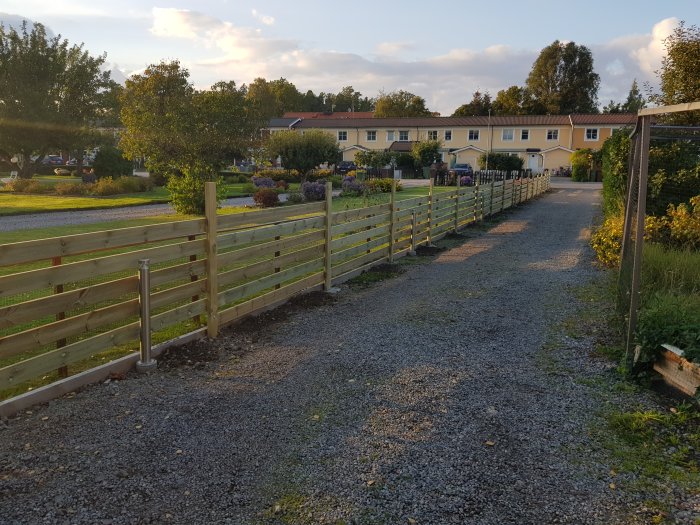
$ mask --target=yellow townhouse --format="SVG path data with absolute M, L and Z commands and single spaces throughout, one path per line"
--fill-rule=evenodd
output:
M 320 129 L 335 136 L 343 155 L 343 160 L 353 160 L 357 151 L 370 150 L 409 151 L 413 142 L 425 140 L 440 140 L 442 144 L 442 160 L 451 166 L 457 163 L 468 163 L 477 168 L 479 156 L 488 151 L 506 153 L 520 156 L 524 161 L 524 167 L 537 172 L 570 166 L 570 156 L 573 151 L 584 148 L 599 149 L 614 130 L 633 125 L 636 118 L 636 114 L 592 114 L 452 117 L 390 118 L 369 118 L 364 113 L 360 119 L 351 113 L 339 113 L 338 117 L 310 118 L 299 116 L 271 119 L 269 131 L 294 130 L 302 133 L 311 129 Z

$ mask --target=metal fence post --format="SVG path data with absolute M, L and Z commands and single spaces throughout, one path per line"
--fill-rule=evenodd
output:
M 156 368 L 157 362 L 151 358 L 151 335 L 150 312 L 150 259 L 143 259 L 139 261 L 139 289 L 140 333 L 140 359 L 136 365 L 137 372 L 147 372 Z

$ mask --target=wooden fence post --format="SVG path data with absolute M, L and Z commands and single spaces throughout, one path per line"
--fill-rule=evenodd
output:
M 59 378 L 64 378 L 68 377 L 68 366 L 62 366 L 57 371 Z M 52 258 L 52 266 L 58 266 L 62 264 L 62 260 L 61 256 L 57 256 Z M 58 294 L 63 293 L 64 289 L 63 284 L 57 284 L 54 288 L 54 294 Z M 67 342 L 66 339 L 61 339 L 56 342 L 56 347 L 59 348 L 66 346 Z M 61 311 L 56 314 L 56 320 L 59 321 L 65 319 L 65 312 Z
M 216 182 L 205 182 L 205 201 L 206 235 L 205 242 L 207 259 L 206 263 L 207 279 L 207 333 L 208 337 L 213 338 L 217 336 L 219 327 L 218 302 L 218 288 L 217 233 L 217 209 L 216 186 Z
M 456 182 L 456 188 L 455 211 L 455 216 L 454 231 L 455 235 L 458 231 L 459 223 L 459 209 L 460 187 L 460 174 L 455 174 Z
M 396 241 L 395 236 L 395 208 L 396 186 L 397 182 L 396 179 L 392 179 L 392 183 L 390 199 L 390 213 L 389 248 L 389 256 L 388 260 L 390 264 L 394 262 L 394 245 Z
M 427 246 L 432 246 L 432 232 L 433 210 L 433 192 L 434 180 L 431 176 L 429 187 L 428 204 L 427 231 Z
M 332 252 L 331 248 L 332 240 L 332 182 L 326 182 L 325 193 L 325 210 L 326 214 L 325 223 L 325 249 L 324 272 L 324 290 L 328 292 L 332 287 Z
M 201 316 L 198 314 L 193 317 L 192 320 L 197 326 L 201 326 Z M 194 254 L 189 256 L 189 262 L 197 262 L 197 256 L 198 255 Z M 195 273 L 190 276 L 190 281 L 194 282 L 198 281 L 198 277 Z M 188 241 L 192 241 L 196 240 L 196 235 L 188 235 Z M 195 302 L 199 300 L 199 295 L 194 295 L 191 299 L 192 302 Z
M 411 250 L 410 255 L 415 256 L 416 254 L 416 250 L 417 244 L 416 239 L 417 239 L 416 235 L 417 229 L 417 214 L 414 208 L 412 212 L 411 229 Z
M 491 179 L 490 186 L 490 195 L 489 212 L 489 216 L 493 215 L 493 201 L 495 186 L 495 174 L 493 175 Z

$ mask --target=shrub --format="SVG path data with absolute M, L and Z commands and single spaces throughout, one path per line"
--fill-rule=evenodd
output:
M 149 179 L 155 187 L 156 186 L 161 187 L 167 185 L 168 176 L 165 172 L 156 171 L 154 172 L 149 172 Z
M 277 180 L 279 181 L 276 181 L 275 185 L 278 190 L 284 190 L 284 191 L 288 190 L 289 186 L 289 185 L 286 181 L 282 180 Z
M 300 204 L 304 201 L 304 197 L 302 193 L 300 192 L 292 192 L 287 195 L 287 201 L 291 204 Z
M 640 311 L 636 333 L 636 342 L 641 346 L 645 360 L 652 360 L 657 354 L 662 343 L 668 343 L 678 347 L 685 351 L 685 356 L 690 360 L 700 361 L 700 295 L 690 295 L 680 296 L 670 293 L 656 293 L 647 306 Z
M 359 196 L 364 194 L 367 189 L 366 185 L 362 182 L 357 180 L 355 176 L 347 176 L 343 179 L 342 186 L 342 196 Z
M 224 198 L 225 188 L 218 177 L 202 168 L 196 166 L 189 169 L 180 175 L 171 176 L 168 182 L 168 189 L 171 194 L 171 202 L 177 213 L 183 214 L 198 215 L 204 214 L 205 208 L 204 188 L 205 182 L 212 180 L 217 183 L 217 205 Z
M 317 169 L 310 172 L 307 176 L 307 180 L 313 182 L 324 182 L 327 180 L 332 180 L 333 174 L 334 176 L 334 171 L 329 169 Z M 340 179 L 339 182 L 343 182 Z
M 478 161 L 480 169 L 485 169 L 487 164 L 487 158 L 488 160 L 488 166 L 489 170 L 507 171 L 522 170 L 524 160 L 517 156 L 504 153 L 496 153 L 492 152 L 487 154 L 485 153 L 479 157 Z
M 472 177 L 468 175 L 460 177 L 460 186 L 470 186 L 474 185 Z
M 369 193 L 387 193 L 391 192 L 393 179 L 389 178 L 376 178 L 374 179 L 370 179 L 365 182 Z M 397 181 L 396 186 L 396 191 L 401 191 L 402 189 L 401 183 Z
M 299 182 L 300 178 L 298 172 L 295 170 L 281 170 L 265 169 L 257 172 L 256 176 L 263 177 L 268 177 L 276 181 L 283 180 L 289 183 L 295 182 Z
M 61 182 L 63 183 L 58 183 L 54 186 L 54 190 L 57 195 L 62 196 L 79 196 L 86 195 L 90 193 L 92 189 L 90 185 L 81 183 L 77 183 Z
M 597 255 L 598 260 L 604 265 L 608 267 L 618 267 L 620 260 L 621 243 L 624 224 L 624 216 L 621 214 L 609 216 L 592 235 L 591 240 L 591 244 Z
M 603 211 L 605 216 L 620 214 L 624 207 L 627 178 L 628 162 L 630 148 L 629 129 L 615 130 L 611 137 L 606 140 L 602 147 L 603 191 L 602 189 Z
M 92 192 L 95 195 L 100 196 L 104 196 L 115 195 L 123 192 L 122 191 L 119 183 L 115 181 L 112 177 L 104 177 L 98 179 L 96 183 L 93 185 Z
M 259 206 L 265 208 L 277 206 L 280 202 L 278 193 L 274 189 L 270 188 L 260 188 L 253 196 L 254 202 Z
M 264 177 L 253 176 L 251 180 L 256 188 L 275 188 L 275 182 L 272 178 Z
M 242 193 L 253 195 L 258 189 L 252 182 L 244 185 L 241 190 Z
M 98 178 L 109 177 L 113 178 L 124 175 L 131 175 L 133 172 L 133 162 L 124 158 L 122 150 L 111 145 L 107 145 L 101 147 L 96 155 L 93 163 L 93 167 Z
M 33 194 L 47 194 L 53 192 L 53 187 L 47 184 L 43 184 L 38 181 L 30 179 L 22 179 L 18 178 L 7 184 L 8 189 L 13 192 Z
M 310 182 L 308 181 L 303 183 L 301 187 L 301 191 L 306 201 L 320 201 L 325 199 L 325 184 L 321 182 Z

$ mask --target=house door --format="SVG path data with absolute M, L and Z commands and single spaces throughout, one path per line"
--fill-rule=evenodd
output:
M 539 172 L 540 168 L 539 155 L 535 154 L 530 154 L 528 160 L 528 168 L 534 172 Z

